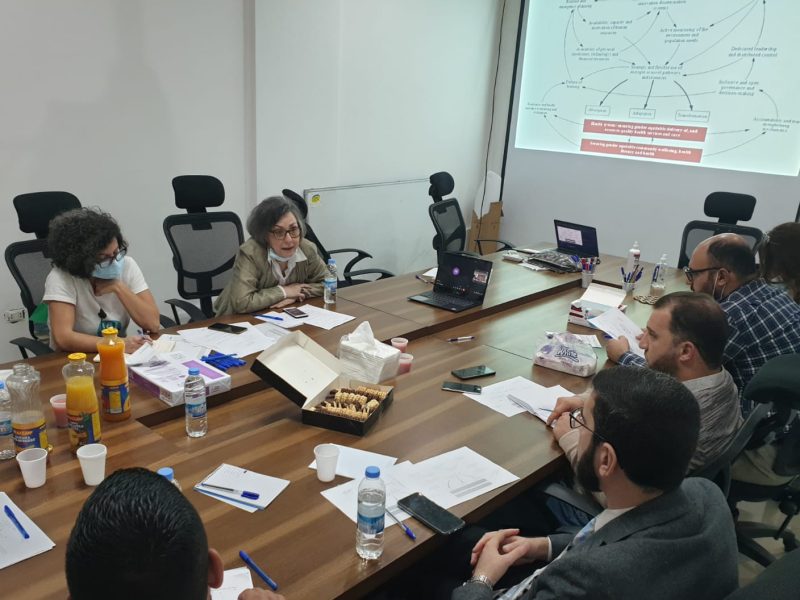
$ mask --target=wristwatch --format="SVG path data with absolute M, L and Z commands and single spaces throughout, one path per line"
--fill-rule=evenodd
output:
M 491 592 L 493 589 L 493 583 L 490 578 L 485 575 L 479 574 L 474 574 L 471 578 L 463 583 L 462 586 L 472 583 L 478 583 L 483 585 L 487 587 Z

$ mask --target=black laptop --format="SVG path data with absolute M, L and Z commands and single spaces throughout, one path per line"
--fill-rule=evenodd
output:
M 419 302 L 454 312 L 459 312 L 482 304 L 488 284 L 492 267 L 492 262 L 476 257 L 447 252 L 442 254 L 441 262 L 438 267 L 433 290 L 422 294 L 410 296 L 409 300 Z
M 571 257 L 576 256 L 580 258 L 598 257 L 599 253 L 596 228 L 558 220 L 554 220 L 557 244 L 556 248 L 541 251 L 533 253 L 526 261 L 560 272 L 577 272 L 581 270 L 572 262 Z

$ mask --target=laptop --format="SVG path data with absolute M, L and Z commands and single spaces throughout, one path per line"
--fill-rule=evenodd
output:
M 438 267 L 433 290 L 409 297 L 408 299 L 454 312 L 459 312 L 482 304 L 488 285 L 493 262 L 476 257 L 455 253 L 444 252 Z
M 534 253 L 527 260 L 531 263 L 541 265 L 560 272 L 577 272 L 581 270 L 570 260 L 573 255 L 582 258 L 595 257 L 599 256 L 596 228 L 558 220 L 554 220 L 557 245 L 558 247 Z

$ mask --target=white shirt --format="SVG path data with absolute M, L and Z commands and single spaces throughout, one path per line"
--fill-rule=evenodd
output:
M 125 335 L 131 318 L 115 293 L 108 293 L 101 296 L 95 296 L 90 279 L 78 278 L 54 266 L 46 278 L 43 302 L 57 301 L 72 304 L 75 308 L 75 318 L 74 331 L 85 334 L 99 336 L 102 329 L 114 325 L 119 331 L 121 336 Z M 138 265 L 129 255 L 123 258 L 123 267 L 121 281 L 127 285 L 135 295 L 149 288 Z M 51 336 L 51 345 L 55 349 L 54 341 Z

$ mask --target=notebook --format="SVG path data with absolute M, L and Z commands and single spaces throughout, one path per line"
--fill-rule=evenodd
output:
M 409 300 L 423 303 L 454 312 L 459 312 L 482 304 L 488 284 L 492 266 L 491 262 L 480 258 L 462 254 L 446 252 L 442 254 L 441 262 L 438 267 L 433 290 L 422 294 L 410 296 Z

